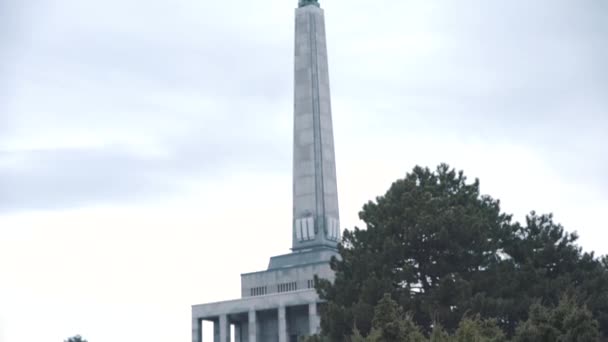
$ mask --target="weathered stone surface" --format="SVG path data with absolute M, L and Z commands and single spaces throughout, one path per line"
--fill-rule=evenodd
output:
M 319 300 L 315 289 L 306 289 L 297 291 L 256 297 L 250 297 L 237 300 L 205 304 L 192 306 L 192 312 L 193 322 L 200 320 L 214 321 L 214 340 L 223 341 L 224 336 L 230 336 L 227 328 L 230 324 L 235 326 L 240 332 L 241 341 L 281 341 L 283 337 L 296 335 L 300 336 L 307 335 L 310 329 L 318 329 L 318 316 L 316 312 L 312 313 L 297 308 L 308 307 Z M 192 340 L 197 342 L 201 340 L 196 338 L 201 335 L 195 335 Z
M 339 218 L 335 161 L 328 67 L 324 17 L 323 10 L 316 6 L 306 6 L 296 9 L 294 71 L 294 142 L 293 193 L 292 250 L 297 250 L 325 246 L 336 247 L 338 236 L 330 231 L 329 222 L 336 222 L 339 228 Z M 316 235 L 313 239 L 306 239 L 298 232 L 300 219 L 313 216 Z

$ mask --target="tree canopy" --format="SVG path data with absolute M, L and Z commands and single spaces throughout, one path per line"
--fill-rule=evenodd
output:
M 433 171 L 427 168 L 416 167 L 402 179 L 397 180 L 384 195 L 364 205 L 359 215 L 367 228 L 345 231 L 339 250 L 341 258 L 331 261 L 336 274 L 335 283 L 319 280 L 317 288 L 321 298 L 328 302 L 322 312 L 322 331 L 331 341 L 344 341 L 357 334 L 361 336 L 381 335 L 386 331 L 399 334 L 402 324 L 388 330 L 379 325 L 378 305 L 392 317 L 404 315 L 425 335 L 440 334 L 435 327 L 441 325 L 449 335 L 463 329 L 464 317 L 477 317 L 477 323 L 491 321 L 508 338 L 514 338 L 516 331 L 537 325 L 527 318 L 545 317 L 539 307 L 556 308 L 564 295 L 569 294 L 571 306 L 576 304 L 585 315 L 575 314 L 596 323 L 603 336 L 608 336 L 608 258 L 595 258 L 594 253 L 586 253 L 576 244 L 578 236 L 554 222 L 551 214 L 541 215 L 531 212 L 523 224 L 513 221 L 512 216 L 501 212 L 499 201 L 480 193 L 479 180 L 468 182 L 464 174 L 442 164 Z M 396 307 L 388 310 L 387 299 L 394 301 Z
M 80 335 L 76 335 L 72 337 L 71 337 L 66 340 L 63 341 L 65 342 L 87 342 L 87 340 L 83 339 Z

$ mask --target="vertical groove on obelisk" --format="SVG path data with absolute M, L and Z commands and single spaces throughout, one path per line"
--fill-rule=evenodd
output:
M 315 232 L 325 234 L 324 228 L 325 226 L 325 207 L 324 198 L 325 194 L 324 190 L 323 163 L 322 139 L 320 117 L 319 88 L 318 64 L 317 55 L 317 36 L 315 16 L 313 13 L 309 13 L 309 35 L 310 51 L 311 73 L 311 92 L 312 96 L 313 124 L 314 147 L 315 151 L 314 157 L 315 177 L 315 201 L 317 217 L 315 219 L 316 223 Z

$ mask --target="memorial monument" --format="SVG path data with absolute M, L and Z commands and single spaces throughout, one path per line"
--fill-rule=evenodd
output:
M 316 0 L 300 0 L 295 13 L 294 99 L 293 185 L 292 253 L 271 257 L 267 270 L 241 274 L 241 299 L 192 306 L 192 326 L 193 342 L 202 342 L 202 320 L 214 321 L 214 341 L 228 342 L 231 336 L 230 329 L 234 326 L 236 342 L 295 342 L 302 336 L 306 336 L 319 332 L 318 296 L 314 287 L 314 276 L 331 280 L 334 276 L 329 264 L 332 257 L 338 255 L 336 247 L 340 237 L 336 175 L 324 14 Z

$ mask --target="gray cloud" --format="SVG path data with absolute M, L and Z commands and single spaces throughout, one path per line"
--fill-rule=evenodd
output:
M 433 136 L 445 141 L 477 140 L 490 144 L 503 142 L 522 145 L 537 151 L 565 178 L 588 187 L 601 187 L 607 191 L 604 174 L 608 166 L 608 158 L 603 151 L 608 142 L 608 67 L 604 61 L 608 58 L 608 46 L 602 42 L 608 34 L 607 5 L 600 1 L 581 2 L 561 1 L 513 1 L 506 3 L 479 1 L 467 1 L 456 4 L 429 5 L 429 14 L 422 10 L 407 13 L 413 4 L 390 5 L 383 19 L 390 44 L 373 45 L 374 39 L 362 40 L 363 44 L 372 44 L 372 50 L 361 45 L 356 56 L 340 56 L 345 63 L 334 68 L 334 87 L 339 103 L 347 103 L 373 114 L 363 119 L 384 122 L 385 134 L 413 136 Z M 426 35 L 417 37 L 410 21 L 416 21 L 419 16 L 427 27 Z M 337 41 L 334 50 L 347 51 L 356 44 L 354 34 L 351 41 Z M 370 26 L 365 23 L 355 29 L 362 37 Z M 429 53 L 424 53 L 426 42 L 432 45 Z M 365 122 L 359 129 L 366 130 L 369 125 Z
M 274 150 L 274 145 L 263 144 L 258 141 L 249 142 L 245 139 L 236 144 L 232 145 L 225 141 L 199 140 L 184 142 L 163 156 L 144 156 L 131 152 L 120 146 L 100 148 L 73 148 L 11 152 L 0 152 L 0 212 L 33 209 L 48 209 L 78 207 L 102 203 L 144 202 L 148 199 L 171 196 L 187 190 L 187 182 L 201 179 L 210 182 L 226 180 L 234 172 L 262 172 L 268 174 L 275 172 L 286 172 L 287 159 L 285 154 Z
M 90 150 L 66 149 L 50 151 L 31 151 L 17 155 L 6 153 L 2 153 L 2 159 L 26 159 L 15 166 L 3 165 L 0 174 L 2 192 L 0 196 L 0 210 L 61 208 L 89 204 L 100 198 L 111 201 L 121 197 L 140 198 L 151 193 L 166 192 L 170 187 L 166 179 L 159 179 L 155 161 L 140 159 L 121 152 L 103 149 Z
M 5 47 L 9 56 L 7 84 L 1 85 L 5 115 L 0 115 L 0 168 L 3 208 L 56 207 L 147 197 L 152 192 L 180 192 L 173 179 L 183 177 L 205 179 L 230 168 L 290 171 L 292 71 L 292 11 L 295 4 L 277 0 L 265 7 L 255 3 L 160 1 L 141 2 L 133 0 L 95 2 L 20 2 L 12 6 L 11 37 Z M 424 2 L 381 1 L 373 16 L 364 0 L 325 1 L 336 127 L 339 145 L 347 146 L 365 137 L 373 144 L 374 136 L 432 136 L 441 141 L 476 139 L 489 144 L 504 142 L 518 143 L 540 152 L 567 179 L 592 187 L 608 188 L 604 178 L 608 162 L 602 150 L 607 142 L 608 47 L 602 42 L 608 34 L 607 5 L 601 1 L 580 2 L 562 1 L 512 1 L 506 4 L 476 0 L 441 5 Z M 165 157 L 150 157 L 139 148 L 169 151 Z M 9 167 L 1 161 L 16 158 L 22 161 Z

